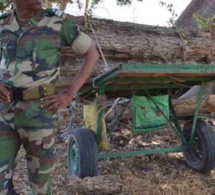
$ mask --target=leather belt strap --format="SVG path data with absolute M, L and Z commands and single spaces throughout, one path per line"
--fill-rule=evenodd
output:
M 55 85 L 53 84 L 47 84 L 49 85 L 40 86 L 32 88 L 22 89 L 24 88 L 13 88 L 9 89 L 11 97 L 11 100 L 32 100 L 41 98 L 46 96 L 49 95 L 55 94 Z

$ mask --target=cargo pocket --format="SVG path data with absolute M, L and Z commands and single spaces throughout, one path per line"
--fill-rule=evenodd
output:
M 47 130 L 50 129 L 54 128 L 55 122 L 51 112 L 47 112 L 42 108 L 39 106 L 43 103 L 39 100 L 34 100 L 36 101 L 25 101 L 19 102 L 17 106 L 16 105 L 15 113 L 16 117 L 15 118 L 16 125 L 19 125 L 20 127 L 24 125 L 26 129 L 30 130 L 31 131 L 35 131 L 47 129 Z M 25 121 L 24 123 L 23 125 L 23 121 Z
M 16 57 L 16 59 L 17 63 L 22 64 L 24 60 L 26 63 L 26 64 L 23 68 L 23 65 L 18 67 L 16 71 L 22 71 L 24 73 L 26 72 L 30 77 L 33 76 L 29 73 L 34 70 L 33 55 L 33 41 L 29 41 L 27 40 L 26 39 L 26 43 L 22 43 L 21 42 L 19 46 L 18 44 L 14 54 Z M 11 53 L 13 52 L 11 49 Z M 25 40 L 23 41 L 24 42 Z
M 36 64 L 35 70 L 39 72 L 43 72 L 46 71 L 46 76 L 50 76 L 53 72 L 49 70 L 56 68 L 56 62 L 58 61 L 59 55 L 60 44 L 59 40 L 52 36 L 49 36 L 50 39 L 49 40 L 37 39 L 39 40 L 34 40 L 34 53 L 33 57 Z
M 45 115 L 47 117 L 53 118 L 51 112 L 46 112 L 44 108 L 41 108 L 41 106 L 44 102 L 40 100 L 31 100 L 33 101 L 28 101 L 20 102 L 18 107 L 24 108 L 28 108 L 24 110 L 26 111 L 24 112 L 27 119 L 31 119 L 36 118 L 41 115 Z

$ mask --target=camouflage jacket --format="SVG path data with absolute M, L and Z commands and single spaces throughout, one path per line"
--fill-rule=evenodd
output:
M 84 54 L 92 44 L 91 38 L 85 34 L 79 31 L 73 20 L 67 19 L 61 11 L 52 9 L 46 9 L 36 14 L 36 16 L 28 21 L 27 25 L 25 24 L 24 30 L 20 23 L 17 19 L 14 11 L 10 13 L 2 15 L 0 19 L 0 68 L 1 78 L 0 82 L 9 87 L 14 87 L 29 88 L 53 82 L 56 82 L 59 76 L 59 53 L 63 46 L 71 46 L 74 52 L 80 54 Z

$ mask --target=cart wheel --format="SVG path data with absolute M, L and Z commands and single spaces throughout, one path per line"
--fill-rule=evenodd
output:
M 185 160 L 189 167 L 199 172 L 205 173 L 210 171 L 211 170 L 215 167 L 215 133 L 211 126 L 207 123 L 201 120 L 198 120 L 196 126 L 196 130 L 194 134 L 194 142 L 188 149 L 184 150 L 184 154 Z M 191 136 L 192 126 L 192 122 L 187 122 L 189 123 L 185 124 L 184 129 L 183 129 L 186 140 L 189 141 Z
M 76 176 L 81 178 L 88 177 L 92 177 L 97 175 L 98 173 L 98 154 L 96 141 L 93 133 L 91 130 L 84 128 L 80 129 L 78 129 L 74 131 L 70 134 L 70 137 L 68 143 L 68 157 L 67 157 L 69 173 L 70 176 Z

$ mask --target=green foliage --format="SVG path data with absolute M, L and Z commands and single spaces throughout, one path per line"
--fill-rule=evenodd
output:
M 175 10 L 172 3 L 166 3 L 162 1 L 160 1 L 160 4 L 162 7 L 166 7 L 169 12 L 170 12 L 172 16 L 177 17 L 177 13 L 176 15 Z
M 207 18 L 203 18 L 202 16 L 197 13 L 193 13 L 192 16 L 196 19 L 198 26 L 198 28 L 207 30 L 211 31 L 212 30 L 215 18 L 215 15 L 211 15 L 213 16 Z
M 129 5 L 133 2 L 130 0 L 117 0 L 117 5 L 127 5 L 128 4 Z
M 9 8 L 10 5 L 11 7 L 11 1 L 9 0 L 1 0 L 0 3 L 0 12 L 2 12 Z
M 175 22 L 178 15 L 177 15 L 173 6 L 174 5 L 170 3 L 166 3 L 162 1 L 160 1 L 160 5 L 163 7 L 165 7 L 168 11 L 169 12 L 171 13 L 171 16 L 168 22 L 170 26 L 173 26 Z
M 116 0 L 117 5 L 123 6 L 124 5 L 131 5 L 132 1 L 133 0 Z M 143 1 L 141 0 L 136 0 L 139 1 Z

